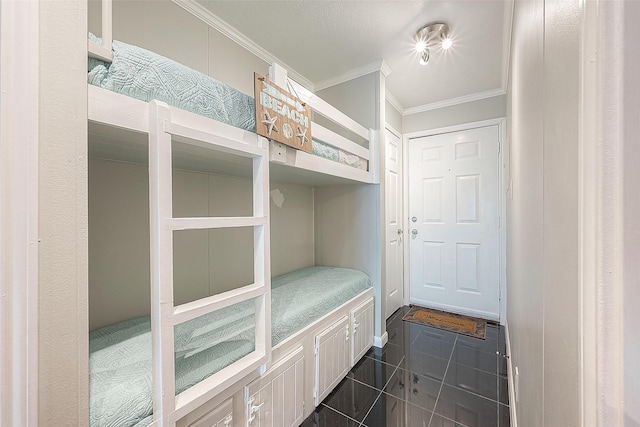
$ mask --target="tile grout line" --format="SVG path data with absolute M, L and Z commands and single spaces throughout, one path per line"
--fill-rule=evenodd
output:
M 377 397 L 372 404 L 368 411 L 363 418 L 364 419 L 360 422 L 359 427 L 365 427 L 364 422 L 371 411 L 384 392 L 384 388 L 388 384 L 390 380 L 397 371 L 404 360 L 405 359 L 405 355 L 403 355 L 398 364 L 395 368 L 388 380 L 385 383 L 385 384 Z
M 436 402 L 433 409 L 429 422 L 429 426 L 430 426 L 434 416 L 442 389 L 444 385 L 444 381 L 445 381 L 448 370 L 451 363 L 452 357 L 455 350 L 455 346 L 457 342 L 458 338 L 457 333 L 455 338 L 451 353 L 448 361 L 447 366 L 443 375 L 443 380 L 442 380 L 438 394 L 436 398 Z
M 338 410 L 327 405 L 323 402 L 322 401 L 321 405 L 326 408 L 343 416 L 350 420 L 355 421 L 353 422 L 358 423 L 358 421 L 346 414 L 345 414 Z

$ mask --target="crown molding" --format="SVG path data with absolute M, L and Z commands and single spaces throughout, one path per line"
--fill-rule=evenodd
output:
M 317 90 L 315 85 L 309 80 L 272 54 L 248 38 L 235 28 L 224 21 L 200 4 L 193 0 L 171 0 L 175 3 L 207 24 L 232 40 L 262 60 L 269 64 L 277 63 L 286 69 L 289 77 L 308 89 L 313 92 Z
M 501 88 L 498 88 L 487 91 L 475 93 L 459 97 L 418 106 L 405 109 L 403 113 L 403 116 L 424 112 L 461 104 L 499 96 L 507 94 L 505 90 Z
M 405 110 L 404 108 L 396 98 L 387 90 L 385 92 L 385 99 L 401 114 L 399 115 L 404 115 Z
M 380 71 L 386 76 L 391 73 L 391 69 L 384 60 L 378 60 L 360 67 L 350 70 L 343 74 L 317 83 L 315 85 L 316 91 L 322 90 L 369 74 Z
M 392 70 L 385 60 L 383 59 L 380 65 L 380 70 L 386 78 L 390 73 L 391 75 Z

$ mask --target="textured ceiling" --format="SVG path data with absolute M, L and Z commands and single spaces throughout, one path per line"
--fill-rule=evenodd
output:
M 387 90 L 404 109 L 446 102 L 454 98 L 479 96 L 503 90 L 504 67 L 508 46 L 504 41 L 511 22 L 505 22 L 505 15 L 509 17 L 510 0 L 483 0 L 361 1 L 239 1 L 197 0 L 201 5 L 257 45 L 320 88 L 367 70 L 385 60 L 391 71 L 386 80 Z M 455 45 L 447 51 L 432 50 L 430 63 L 425 66 L 419 65 L 412 43 L 415 32 L 424 25 L 441 20 L 450 26 Z

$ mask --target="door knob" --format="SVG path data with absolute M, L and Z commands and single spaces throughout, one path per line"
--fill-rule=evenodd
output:
M 411 232 L 413 236 L 417 236 L 418 232 L 418 230 L 416 229 L 412 229 L 412 231 Z
M 411 219 L 411 221 L 415 223 L 416 221 L 417 223 L 417 217 L 413 216 Z
M 402 229 L 398 229 L 397 232 L 398 235 L 401 235 L 403 233 Z

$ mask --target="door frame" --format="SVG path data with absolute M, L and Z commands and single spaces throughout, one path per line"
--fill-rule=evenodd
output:
M 408 160 L 409 145 L 413 139 L 469 130 L 491 126 L 498 126 L 498 191 L 499 233 L 498 239 L 499 257 L 499 321 L 503 326 L 506 322 L 507 305 L 506 264 L 506 169 L 505 161 L 506 133 L 506 117 L 498 118 L 414 132 L 405 134 L 403 138 L 403 163 L 407 166 L 403 168 L 403 189 L 409 189 L 409 175 Z M 404 304 L 409 305 L 410 285 L 410 271 L 409 240 L 406 236 L 403 243 L 404 259 Z M 403 191 L 403 213 L 409 213 L 409 191 Z M 404 225 L 406 231 L 410 228 L 409 217 L 404 217 Z
M 404 135 L 387 122 L 385 121 L 384 129 L 395 135 L 400 141 L 400 145 L 402 149 L 402 167 L 400 179 L 400 187 L 402 194 L 402 200 L 400 218 L 404 218 L 405 212 L 407 213 L 405 199 L 407 198 L 405 181 L 406 171 L 407 170 L 405 161 L 406 143 L 405 135 Z M 407 232 L 404 219 L 401 224 L 403 228 L 402 241 L 403 274 L 402 289 L 403 294 L 402 299 L 402 304 L 406 305 L 407 298 L 406 287 L 406 249 L 405 244 Z M 387 226 L 386 221 L 386 212 L 384 212 L 384 226 L 383 224 L 384 235 L 385 255 L 386 251 L 387 242 L 386 231 Z M 386 265 L 387 261 L 385 256 L 385 264 L 384 269 L 385 275 L 384 279 L 385 287 L 383 295 L 386 301 L 387 293 L 386 278 Z M 382 171 L 383 176 L 381 178 L 386 186 L 386 156 L 384 162 L 384 167 Z M 385 303 L 385 309 L 383 315 L 386 319 L 386 302 Z M 384 205 L 386 210 L 386 199 Z M 384 141 L 386 146 L 386 137 Z M 386 155 L 386 147 L 385 148 L 385 157 Z M 386 189 L 385 191 L 385 199 L 386 197 Z

